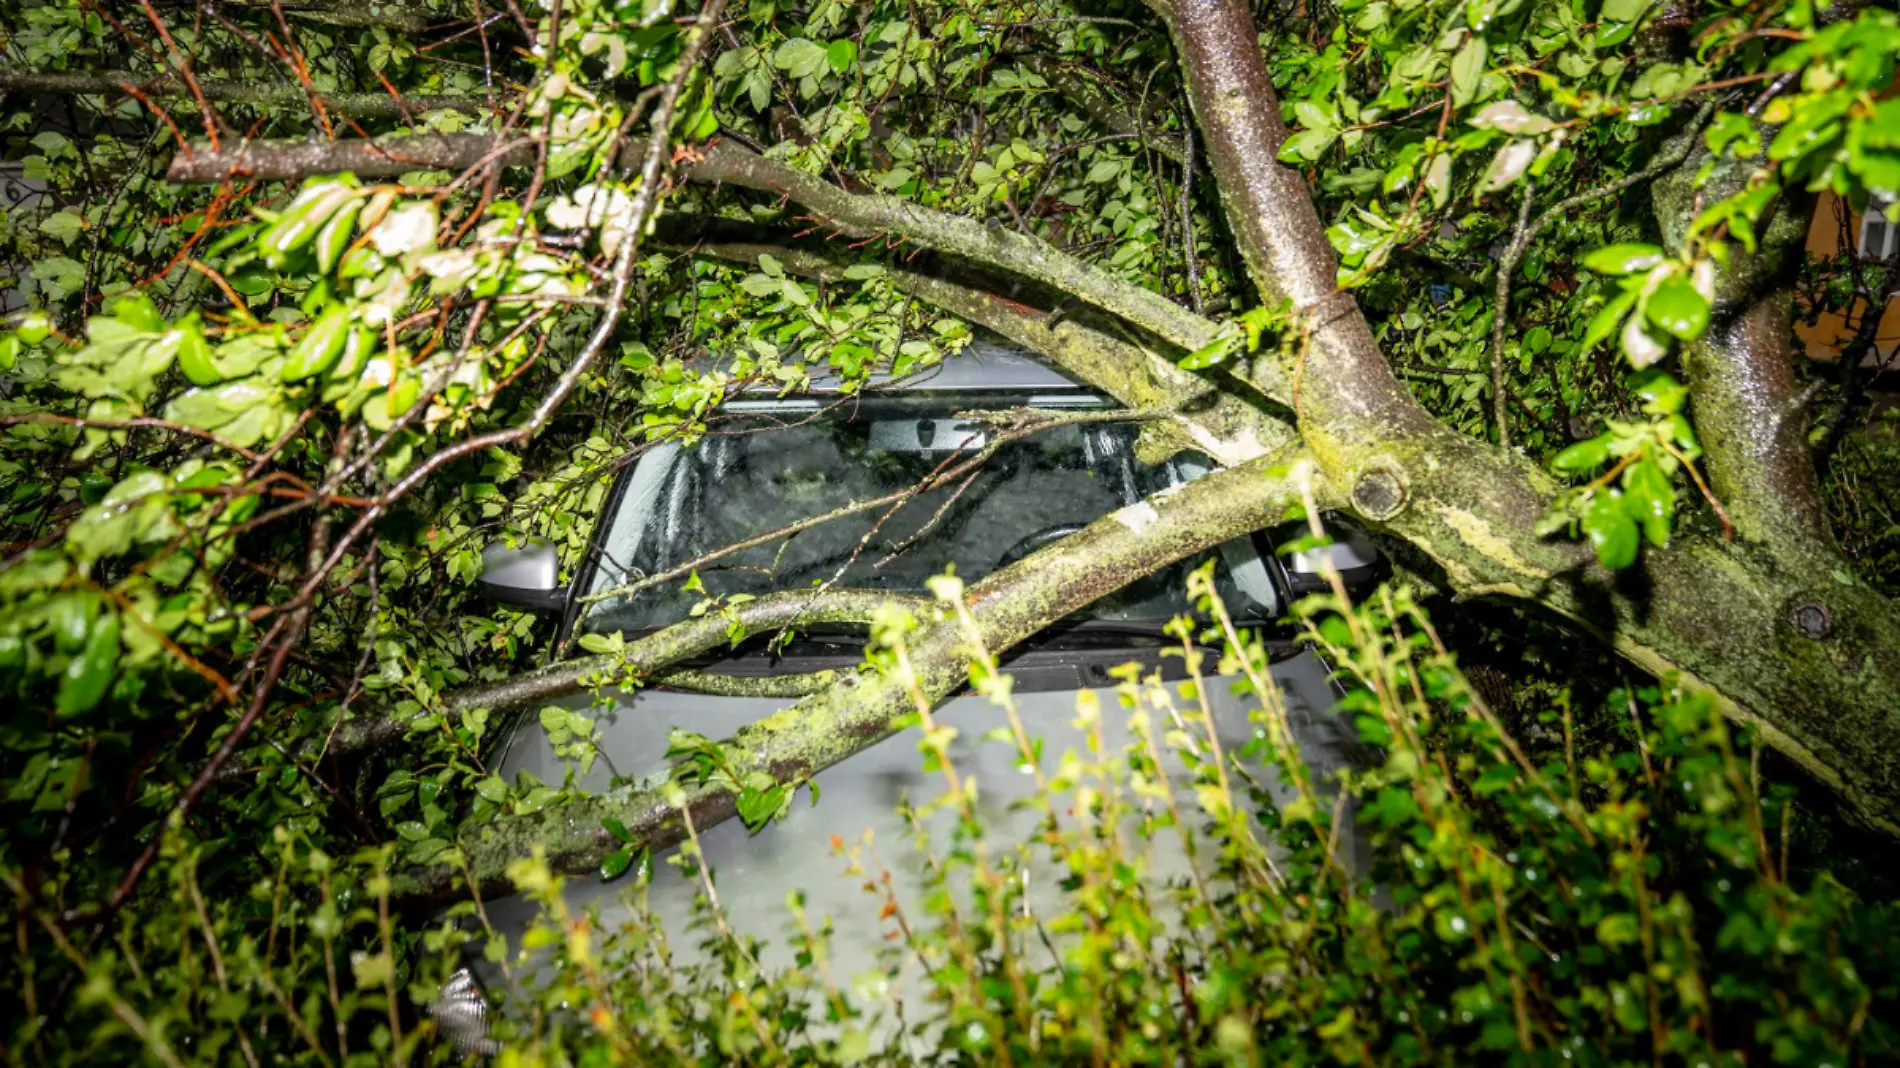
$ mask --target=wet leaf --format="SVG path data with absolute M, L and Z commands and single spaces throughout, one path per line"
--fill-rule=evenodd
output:
M 1701 334 L 1709 322 L 1710 309 L 1707 302 L 1688 277 L 1681 273 L 1676 273 L 1667 278 L 1652 291 L 1645 305 L 1645 312 L 1649 320 L 1672 336 L 1682 340 L 1692 340 Z
M 1569 473 L 1585 472 L 1600 466 L 1608 457 L 1608 436 L 1604 435 L 1576 443 L 1565 449 L 1551 460 L 1552 469 Z
M 63 718 L 86 712 L 96 706 L 106 693 L 115 674 L 120 651 L 120 620 L 116 613 L 106 612 L 93 623 L 83 650 L 70 662 L 61 679 L 56 701 L 57 712 Z
M 1494 156 L 1480 182 L 1480 193 L 1489 193 L 1505 188 L 1515 183 L 1526 171 L 1537 156 L 1537 143 L 1531 140 L 1514 140 L 1505 144 Z
M 629 846 L 624 846 L 603 858 L 598 872 L 602 881 L 611 881 L 618 878 L 628 870 L 633 861 L 633 849 Z
M 1620 493 L 1615 490 L 1599 491 L 1593 498 L 1583 517 L 1583 528 L 1601 564 L 1609 570 L 1620 570 L 1628 567 L 1635 561 L 1639 545 L 1639 534 L 1635 524 L 1629 517 L 1622 504 Z
M 1462 107 L 1474 100 L 1484 74 L 1488 55 L 1488 48 L 1485 40 L 1480 34 L 1472 33 L 1451 61 L 1451 86 L 1454 106 Z
M 1582 266 L 1595 273 L 1609 275 L 1624 275 L 1648 269 L 1661 261 L 1663 253 L 1660 247 L 1644 243 L 1620 243 L 1600 248 L 1584 257 Z

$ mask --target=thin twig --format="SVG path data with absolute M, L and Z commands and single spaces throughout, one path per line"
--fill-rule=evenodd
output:
M 1652 179 L 1686 160 L 1700 141 L 1699 134 L 1716 110 L 1717 101 L 1709 101 L 1699 109 L 1681 136 L 1667 146 L 1645 168 L 1616 180 L 1590 189 L 1560 201 L 1525 224 L 1523 218 L 1529 206 L 1530 192 L 1520 210 L 1520 221 L 1510 244 L 1500 258 L 1494 303 L 1494 318 L 1491 342 L 1491 362 L 1494 390 L 1494 417 L 1499 425 L 1501 445 L 1508 447 L 1509 441 L 1501 381 L 1505 324 L 1509 314 L 1511 282 L 1515 271 L 1532 241 L 1550 224 L 1573 213 L 1576 209 L 1615 195 Z

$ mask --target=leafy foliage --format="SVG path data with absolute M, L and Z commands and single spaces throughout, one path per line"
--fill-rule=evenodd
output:
M 1090 750 L 1047 754 L 1014 710 L 1008 678 L 980 648 L 970 666 L 975 689 L 1013 712 L 997 738 L 1037 780 L 1035 835 L 1019 843 L 989 835 L 947 750 L 953 732 L 919 714 L 918 749 L 949 787 L 910 813 L 930 875 L 921 910 L 890 895 L 872 843 L 837 844 L 843 866 L 901 937 L 883 949 L 876 978 L 839 976 L 828 965 L 826 926 L 794 889 L 785 902 L 797 968 L 762 967 L 766 946 L 731 932 L 692 844 L 669 862 L 706 886 L 692 930 L 668 931 L 639 902 L 648 874 L 631 887 L 632 917 L 605 929 L 574 916 L 542 861 L 522 861 L 514 876 L 548 910 L 523 943 L 553 958 L 549 981 L 500 1026 L 525 1064 L 557 1046 L 648 1063 L 706 1059 L 796 1063 L 1417 1063 L 1500 1058 L 1805 1063 L 1892 1055 L 1891 1003 L 1900 993 L 1878 967 L 1899 931 L 1892 906 L 1867 904 L 1827 874 L 1790 880 L 1786 860 L 1793 808 L 1760 795 L 1748 750 L 1700 695 L 1667 688 L 1617 689 L 1596 719 L 1609 731 L 1602 747 L 1576 744 L 1579 714 L 1565 694 L 1548 714 L 1551 744 L 1522 747 L 1466 681 L 1407 592 L 1386 589 L 1358 608 L 1329 595 L 1306 603 L 1311 636 L 1344 666 L 1355 686 L 1346 706 L 1385 757 L 1351 779 L 1373 859 L 1362 871 L 1337 846 L 1338 806 L 1300 760 L 1274 689 L 1263 687 L 1248 751 L 1222 754 L 1193 695 L 1126 669 L 1108 708 L 1086 692 L 1076 712 L 1095 740 Z M 1266 676 L 1267 647 L 1233 627 L 1201 576 L 1204 618 L 1176 630 L 1193 675 L 1217 670 L 1249 689 Z M 1056 909 L 1032 909 L 1020 875 L 1053 856 L 1070 876 Z M 1192 874 L 1164 881 L 1150 873 L 1155 841 L 1197 841 Z M 882 984 L 920 961 L 929 980 L 901 1018 Z M 1164 747 L 1185 759 L 1196 804 L 1182 808 L 1159 754 Z M 906 624 L 895 618 L 882 627 L 883 655 L 902 671 Z M 1125 716 L 1134 739 L 1124 751 L 1102 745 L 1101 724 Z M 924 821 L 939 808 L 957 815 L 934 841 Z
M 778 199 L 676 181 L 709 137 L 755 142 L 802 172 L 1030 235 L 1220 320 L 1217 341 L 1174 362 L 1218 381 L 1247 355 L 1300 352 L 1285 309 L 1256 305 L 1193 146 L 1181 75 L 1160 24 L 1135 4 L 815 2 L 688 10 L 654 2 L 135 5 L 0 0 L 0 147 L 25 191 L 0 222 L 8 317 L 0 338 L 0 794 L 12 1061 L 379 1063 L 454 1056 L 424 1013 L 465 934 L 394 905 L 392 875 L 411 865 L 460 862 L 465 830 L 572 804 L 572 784 L 502 780 L 491 764 L 503 717 L 444 700 L 458 686 L 510 676 L 554 651 L 550 623 L 472 600 L 484 541 L 548 538 L 572 575 L 614 477 L 651 447 L 721 432 L 721 403 L 739 392 L 925 370 L 964 346 L 972 328 L 893 279 L 916 253 L 899 233 L 844 248 L 835 278 L 802 276 L 770 253 L 722 260 L 692 244 L 723 225 L 791 239 L 816 221 Z M 974 820 L 940 850 L 945 891 L 918 927 L 943 969 L 944 1060 L 1474 1060 L 1521 1050 L 1809 1063 L 1838 1054 L 1891 1057 L 1893 914 L 1821 875 L 1788 879 L 1774 846 L 1804 832 L 1747 774 L 1748 754 L 1697 697 L 1659 684 L 1608 704 L 1599 751 L 1517 753 L 1407 599 L 1315 617 L 1315 634 L 1363 683 L 1357 710 L 1388 761 L 1360 778 L 1381 860 L 1357 881 L 1329 857 L 1327 806 L 1275 806 L 1181 733 L 1207 788 L 1200 813 L 1159 813 L 1139 799 L 1151 755 L 1092 753 L 1050 762 L 1026 733 L 1008 740 L 1051 779 L 1042 797 L 1064 856 L 1082 879 L 1069 953 L 1033 969 L 1005 881 L 960 900 L 947 873 L 980 867 Z M 1829 191 L 1855 210 L 1900 188 L 1900 106 L 1889 95 L 1900 31 L 1891 10 L 1720 1 L 1697 8 L 1542 0 L 1345 0 L 1269 10 L 1262 38 L 1294 129 L 1282 157 L 1312 179 L 1342 270 L 1415 393 L 1460 431 L 1493 436 L 1502 399 L 1524 449 L 1583 483 L 1556 499 L 1547 525 L 1623 568 L 1703 512 L 1690 400 L 1669 370 L 1705 333 L 1726 279 L 1807 192 Z M 707 912 L 716 966 L 676 975 L 635 966 L 664 953 L 664 933 L 637 925 L 606 943 L 571 920 L 546 867 L 525 859 L 515 875 L 550 911 L 529 947 L 555 953 L 509 1058 L 854 1061 L 872 1057 L 877 1003 L 797 974 L 760 977 Z M 184 142 L 473 132 L 518 136 L 533 165 L 182 186 L 163 177 Z M 1891 430 L 1846 436 L 1828 487 L 1843 543 L 1892 589 Z M 1211 824 L 1220 903 L 1150 880 L 1110 825 Z M 1500 266 L 1532 215 L 1640 175 L 1677 144 L 1694 149 L 1707 196 L 1682 233 L 1658 232 L 1640 183 L 1566 207 Z M 799 784 L 734 776 L 717 742 L 682 733 L 674 749 L 698 782 L 726 782 L 755 826 L 787 810 Z M 1809 309 L 1844 308 L 1881 285 L 1857 264 L 1808 265 Z M 565 709 L 532 718 L 583 764 L 595 755 L 593 719 Z M 640 883 L 650 860 L 623 825 L 601 874 Z M 1197 950 L 1151 933 L 1156 915 L 1178 906 L 1211 931 Z M 1074 102 L 1077 79 L 1134 116 L 1133 134 Z M 26 74 L 98 77 L 88 92 L 9 89 Z M 1156 688 L 1128 678 L 1125 710 L 1162 723 Z M 1299 774 L 1265 707 L 1259 758 Z M 1224 633 L 1226 665 L 1259 667 L 1250 637 Z M 901 671 L 902 620 L 884 620 L 883 668 Z M 979 657 L 974 685 L 1006 700 L 1006 680 Z M 1858 405 L 1846 383 L 1822 393 L 1852 425 Z M 355 741 L 366 724 L 395 725 L 392 749 Z M 736 598 L 707 596 L 737 642 Z

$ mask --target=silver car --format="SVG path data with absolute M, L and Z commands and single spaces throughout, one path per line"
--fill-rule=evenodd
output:
M 589 632 L 637 635 L 679 620 L 704 595 L 675 580 L 622 596 L 611 592 L 796 520 L 913 486 L 946 461 L 987 445 L 986 426 L 958 417 L 974 409 L 1114 407 L 1110 402 L 1020 352 L 979 342 L 930 373 L 847 397 L 824 382 L 797 396 L 749 396 L 720 408 L 727 419 L 697 445 L 654 447 L 619 478 L 573 589 L 557 589 L 551 549 L 491 550 L 483 581 L 497 600 L 563 612 L 562 641 Z M 707 593 L 756 595 L 825 583 L 916 592 L 948 567 L 971 582 L 1123 506 L 1206 472 L 1209 465 L 1187 453 L 1152 467 L 1137 461 L 1135 424 L 1068 425 L 1001 447 L 973 478 L 920 494 L 889 516 L 883 508 L 827 523 L 698 569 Z M 699 839 L 729 925 L 766 943 L 765 967 L 792 966 L 787 891 L 802 888 L 813 923 L 828 917 L 834 928 L 831 970 L 842 982 L 873 974 L 890 997 L 922 1001 L 919 969 L 887 969 L 878 954 L 889 924 L 831 845 L 873 837 L 896 878 L 895 893 L 913 914 L 923 878 L 899 803 L 922 803 L 945 789 L 941 773 L 923 771 L 915 739 L 900 733 L 817 775 L 821 798 L 752 833 L 736 819 L 702 831 Z M 1187 675 L 1162 625 L 1188 609 L 1184 575 L 1205 556 L 1139 582 L 1004 655 L 1022 717 L 1051 758 L 1086 741 L 1074 722 L 1079 691 L 1098 689 L 1109 745 L 1130 741 L 1110 691 L 1112 668 L 1133 661 L 1177 683 Z M 557 754 L 535 716 L 524 717 L 499 760 L 499 773 L 602 791 L 615 779 L 653 782 L 669 774 L 668 733 L 677 726 L 716 740 L 789 704 L 783 699 L 717 696 L 649 688 L 631 695 L 575 696 L 567 704 L 597 718 L 599 755 L 587 772 Z M 1373 578 L 1377 554 L 1359 537 L 1282 561 L 1263 536 L 1227 542 L 1213 554 L 1219 593 L 1243 624 L 1281 618 L 1290 599 L 1320 587 L 1323 556 L 1352 584 Z M 1011 804 L 1033 789 L 1011 747 L 982 739 L 1007 721 L 1001 708 L 967 693 L 950 698 L 935 716 L 960 731 L 951 753 L 961 774 L 976 779 L 988 833 L 1007 844 L 1032 834 L 1036 814 Z M 1272 668 L 1304 759 L 1320 780 L 1362 755 L 1352 728 L 1332 712 L 1339 690 L 1327 665 L 1300 643 L 1282 641 Z M 762 636 L 696 667 L 714 673 L 754 677 L 854 667 L 862 662 L 862 634 L 814 630 L 774 647 Z M 683 932 L 701 886 L 655 856 L 647 907 L 667 928 L 676 953 L 693 954 Z M 1238 678 L 1215 677 L 1206 687 L 1223 747 L 1234 753 L 1260 729 L 1248 714 L 1258 704 L 1229 692 Z M 443 1004 L 445 1030 L 475 1045 L 482 1008 L 472 976 L 459 973 Z M 571 908 L 597 908 L 609 928 L 629 914 L 618 883 L 577 876 L 564 885 Z M 514 945 L 536 909 L 520 897 L 489 903 L 487 917 Z M 1186 872 L 1184 851 L 1171 839 L 1153 842 L 1152 870 L 1162 876 Z M 1060 906 L 1059 872 L 1051 872 L 1029 891 L 1035 905 Z M 1349 856 L 1356 849 L 1349 825 L 1340 832 Z

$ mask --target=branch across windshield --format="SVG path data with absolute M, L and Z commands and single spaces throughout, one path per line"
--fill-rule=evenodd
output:
M 595 597 L 692 562 L 720 549 L 859 502 L 909 492 L 900 502 L 835 519 L 721 558 L 697 569 L 707 593 L 756 595 L 828 585 L 922 593 L 929 578 L 950 569 L 971 582 L 1114 511 L 1206 470 L 1206 463 L 1186 453 L 1158 466 L 1141 464 L 1134 453 L 1138 427 L 1123 422 L 1059 426 L 999 445 L 980 467 L 951 480 L 941 473 L 977 456 L 990 441 L 991 429 L 957 415 L 982 405 L 964 393 L 951 397 L 881 397 L 821 414 L 770 405 L 740 415 L 691 447 L 664 445 L 649 452 L 625 478 L 587 592 Z M 631 633 L 677 621 L 702 597 L 680 579 L 599 599 L 582 624 L 586 631 Z M 1194 560 L 1150 577 L 1084 610 L 1080 619 L 1160 623 L 1187 609 L 1183 576 Z M 1218 579 L 1228 603 L 1263 619 L 1276 615 L 1277 597 L 1264 565 L 1249 542 L 1241 539 L 1215 552 Z M 996 405 L 1021 404 L 1019 395 Z

